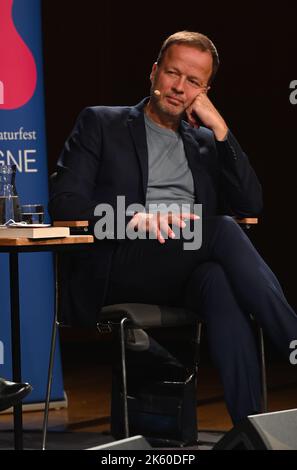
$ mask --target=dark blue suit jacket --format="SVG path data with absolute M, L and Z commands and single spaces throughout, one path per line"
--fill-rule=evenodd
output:
M 145 206 L 145 202 L 148 177 L 148 154 L 143 111 L 147 98 L 134 107 L 94 107 L 85 109 L 80 115 L 73 131 L 67 141 L 58 162 L 56 176 L 53 178 L 49 208 L 52 218 L 56 220 L 71 220 L 75 219 L 95 221 L 94 208 L 100 203 L 109 203 L 116 209 L 117 195 L 124 195 L 126 199 L 126 207 L 133 203 L 140 203 Z M 230 131 L 225 142 L 216 142 L 213 133 L 205 128 L 194 129 L 182 120 L 179 131 L 183 140 L 188 164 L 193 176 L 196 202 L 203 203 L 203 217 L 226 214 L 242 217 L 258 215 L 262 208 L 262 195 L 261 186 L 246 156 Z M 68 321 L 75 323 L 94 324 L 103 304 L 112 253 L 119 241 L 115 240 L 105 240 L 97 242 L 91 252 L 85 251 L 80 253 L 63 255 L 61 272 L 63 289 L 62 290 L 61 307 Z

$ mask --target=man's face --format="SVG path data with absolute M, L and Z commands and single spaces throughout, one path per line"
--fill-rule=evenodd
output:
M 152 84 L 151 93 L 151 102 L 156 113 L 164 115 L 175 120 L 180 119 L 184 112 L 201 92 L 205 92 L 212 71 L 213 59 L 209 51 L 204 52 L 192 47 L 186 45 L 174 44 L 168 48 L 160 65 L 154 64 L 151 74 L 151 80 Z M 156 89 L 160 91 L 160 96 L 153 95 Z

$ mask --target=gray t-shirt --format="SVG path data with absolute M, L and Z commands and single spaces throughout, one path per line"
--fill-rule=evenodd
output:
M 190 205 L 191 211 L 195 202 L 194 187 L 192 173 L 188 166 L 188 162 L 185 154 L 183 142 L 180 135 L 172 130 L 160 127 L 146 115 L 144 115 L 145 119 L 148 153 L 148 164 L 149 168 L 146 201 L 146 210 L 149 211 L 149 204 L 156 204 L 165 203 L 167 206 L 173 203 L 177 204 L 180 209 L 183 204 Z M 154 211 L 151 206 L 150 211 Z

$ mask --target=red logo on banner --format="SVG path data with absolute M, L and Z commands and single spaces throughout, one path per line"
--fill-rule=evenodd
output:
M 0 0 L 0 109 L 10 110 L 19 108 L 28 102 L 32 97 L 36 87 L 37 79 L 37 73 L 36 64 L 32 53 L 19 34 L 13 22 L 12 13 L 13 0 Z

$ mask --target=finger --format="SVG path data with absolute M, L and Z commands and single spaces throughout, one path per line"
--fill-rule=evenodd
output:
M 147 227 L 150 233 L 154 235 L 154 239 L 155 238 L 161 243 L 165 243 L 165 240 L 159 228 L 159 218 L 153 217 L 153 218 L 149 220 L 148 227 Z
M 157 215 L 155 214 L 150 214 L 150 215 L 146 220 L 146 230 L 149 231 L 156 230 L 154 229 L 158 226 Z
M 159 228 L 157 226 L 156 229 L 155 234 L 158 240 L 162 245 L 163 243 L 164 245 L 165 241 L 164 237 L 163 237 L 161 232 Z
M 162 219 L 160 219 L 160 227 L 163 233 L 167 234 L 169 238 L 175 238 L 175 234 L 171 228 L 168 224 L 168 217 L 166 220 Z
M 182 228 L 186 227 L 186 223 L 182 220 L 180 215 L 175 214 L 172 218 L 172 220 L 171 224 L 180 228 Z
M 196 220 L 200 219 L 200 216 L 196 215 L 198 214 L 190 213 L 183 213 L 179 216 L 183 219 L 187 219 Z
M 138 224 L 138 221 L 134 216 L 129 222 L 127 226 L 127 228 L 131 230 L 135 230 L 135 228 L 136 228 Z
M 191 124 L 189 125 L 195 128 L 199 128 L 200 127 L 196 120 L 191 117 L 191 118 L 188 119 L 188 123 Z
M 192 118 L 193 108 L 192 106 L 186 109 L 186 115 L 188 120 L 191 120 Z

